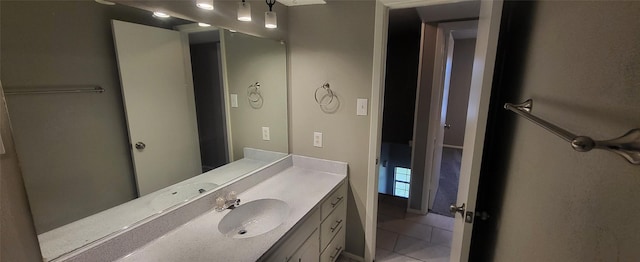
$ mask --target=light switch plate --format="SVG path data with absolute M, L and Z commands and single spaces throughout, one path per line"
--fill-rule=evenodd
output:
M 314 139 L 313 143 L 314 147 L 323 147 L 323 134 L 320 132 L 314 132 Z
M 262 139 L 266 141 L 269 141 L 270 139 L 270 131 L 269 127 L 262 127 Z
M 236 94 L 230 94 L 230 99 L 231 107 L 233 108 L 237 108 L 238 106 L 238 95 Z
M 368 99 L 357 98 L 357 115 L 362 116 L 366 116 L 368 111 Z

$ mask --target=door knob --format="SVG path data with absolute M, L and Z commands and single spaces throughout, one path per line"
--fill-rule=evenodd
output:
M 444 127 L 446 129 L 450 129 L 451 127 L 451 125 L 449 124 L 445 124 Z
M 135 144 L 135 148 L 139 150 L 142 150 L 146 148 L 146 145 L 142 142 L 138 142 Z
M 451 214 L 455 215 L 455 213 L 460 213 L 464 218 L 465 214 L 465 205 L 464 203 L 460 206 L 459 207 L 454 204 L 451 204 L 449 210 Z

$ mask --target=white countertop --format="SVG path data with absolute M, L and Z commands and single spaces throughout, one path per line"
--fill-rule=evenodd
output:
M 230 210 L 219 212 L 211 210 L 178 227 L 166 234 L 118 260 L 119 261 L 256 261 L 327 196 L 346 180 L 346 163 L 343 174 L 330 173 L 307 168 L 307 159 L 299 160 L 302 165 L 295 165 L 238 194 L 241 204 L 260 199 L 278 199 L 287 203 L 289 207 L 289 215 L 282 224 L 272 231 L 254 237 L 238 239 L 225 237 L 218 229 L 218 223 Z
M 177 188 L 203 184 L 207 185 L 206 190 L 213 190 L 217 187 L 267 165 L 285 156 L 287 154 L 246 148 L 244 158 L 181 182 L 93 215 L 55 229 L 38 235 L 44 262 L 53 259 L 106 236 L 125 229 L 137 222 L 159 213 L 164 209 L 181 202 L 171 202 L 156 204 L 157 196 Z

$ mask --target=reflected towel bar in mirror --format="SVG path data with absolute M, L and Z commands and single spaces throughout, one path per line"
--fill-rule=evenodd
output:
M 505 103 L 504 108 L 513 112 L 527 119 L 553 133 L 570 143 L 573 149 L 580 152 L 587 152 L 593 149 L 601 149 L 613 152 L 623 157 L 633 164 L 640 165 L 640 128 L 632 129 L 620 137 L 610 140 L 598 141 L 586 136 L 579 136 L 537 117 L 531 114 L 533 101 L 530 99 L 522 103 L 518 104 Z
M 76 93 L 89 92 L 102 93 L 106 90 L 100 86 L 96 85 L 71 85 L 69 86 L 42 86 L 6 87 L 5 94 L 10 95 L 17 95 L 40 94 L 47 94 L 70 93 Z

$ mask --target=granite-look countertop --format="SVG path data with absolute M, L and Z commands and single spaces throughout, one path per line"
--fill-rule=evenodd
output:
M 327 161 L 321 162 L 320 165 L 338 167 L 341 172 L 332 173 L 319 170 L 328 170 L 332 168 L 315 168 L 320 160 L 297 156 L 293 156 L 293 166 L 259 183 L 243 192 L 238 193 L 241 204 L 260 199 L 278 199 L 287 203 L 289 207 L 289 215 L 282 224 L 275 229 L 262 235 L 246 238 L 230 238 L 223 235 L 218 229 L 218 223 L 230 210 L 219 212 L 211 210 L 182 225 L 118 260 L 123 262 L 138 261 L 256 261 L 264 254 L 281 238 L 333 191 L 346 181 L 346 163 Z

